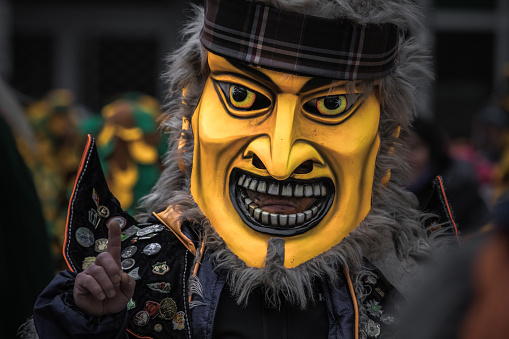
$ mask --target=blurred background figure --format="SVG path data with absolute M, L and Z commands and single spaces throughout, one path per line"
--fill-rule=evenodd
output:
M 472 272 L 470 278 L 472 282 L 472 293 L 471 300 L 462 320 L 459 335 L 459 339 L 470 339 L 485 338 L 500 339 L 507 338 L 509 331 L 509 323 L 507 319 L 507 306 L 509 302 L 509 292 L 506 285 L 509 280 L 509 191 L 506 190 L 498 197 L 494 206 L 492 222 L 494 229 L 480 249 L 472 263 Z
M 509 302 L 509 292 L 506 285 L 509 280 L 509 191 L 505 191 L 499 197 L 493 207 L 492 222 L 493 227 L 485 232 L 480 232 L 465 240 L 459 251 L 452 252 L 446 262 L 439 262 L 437 267 L 424 273 L 421 286 L 416 286 L 408 303 L 403 306 L 401 314 L 401 338 L 424 339 L 476 339 L 480 338 L 501 339 L 507 338 L 509 331 L 506 308 Z
M 66 268 L 61 252 L 64 241 L 65 226 L 69 199 L 73 188 L 77 171 L 86 139 L 78 130 L 81 107 L 74 101 L 74 96 L 69 90 L 61 89 L 55 89 L 47 93 L 43 98 L 28 105 L 26 109 L 26 116 L 31 127 L 34 132 L 38 150 L 35 154 L 25 147 L 23 140 L 19 141 L 20 150 L 33 174 L 36 187 L 42 203 L 44 214 L 51 240 L 54 255 L 59 268 Z
M 147 194 L 156 182 L 161 170 L 161 155 L 165 153 L 167 145 L 167 140 L 158 128 L 158 120 L 161 114 L 159 101 L 151 96 L 135 92 L 125 94 L 102 108 L 102 115 L 93 117 L 82 123 L 81 130 L 96 137 L 98 151 L 109 188 L 119 201 L 123 209 L 127 211 L 132 215 L 136 215 L 136 210 L 140 198 Z
M 409 156 L 409 163 L 411 167 L 411 174 L 408 187 L 418 198 L 421 209 L 426 209 L 432 193 L 432 181 L 437 175 L 441 175 L 443 179 L 447 197 L 452 207 L 456 222 L 462 234 L 467 234 L 478 230 L 489 221 L 489 211 L 488 206 L 480 194 L 479 185 L 476 174 L 470 164 L 450 154 L 448 150 L 448 139 L 445 133 L 436 123 L 418 117 L 413 124 L 413 132 L 406 137 L 410 149 Z
M 499 157 L 494 172 L 494 198 L 498 199 L 504 194 L 509 191 L 509 61 L 505 66 L 505 70 L 504 74 L 505 78 L 505 85 L 503 93 L 498 101 L 499 113 L 501 122 L 499 125 L 499 130 L 497 144 Z
M 39 198 L 33 180 L 32 174 L 19 153 L 16 142 L 16 138 L 25 140 L 26 146 L 32 150 L 36 149 L 33 136 L 24 117 L 22 109 L 11 90 L 0 77 L 0 154 L 2 158 L 0 162 L 0 184 L 2 195 L 0 207 L 0 229 L 3 241 L 0 247 L 0 255 L 2 259 L 2 279 L 0 279 L 0 290 L 4 292 L 2 298 L 3 305 L 8 305 L 8 310 L 0 320 L 0 338 L 15 338 L 18 328 L 32 313 L 33 305 L 37 297 L 53 277 L 56 269 L 49 244 L 49 237 Z

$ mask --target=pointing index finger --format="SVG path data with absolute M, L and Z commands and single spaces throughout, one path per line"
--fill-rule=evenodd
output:
M 120 269 L 121 265 L 121 231 L 120 224 L 116 221 L 112 221 L 109 226 L 108 235 L 108 242 L 107 251 L 113 258 L 117 264 Z

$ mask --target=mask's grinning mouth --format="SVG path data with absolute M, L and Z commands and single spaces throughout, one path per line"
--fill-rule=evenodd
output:
M 269 177 L 260 177 L 235 168 L 230 177 L 230 198 L 236 210 L 246 224 L 256 231 L 271 235 L 282 236 L 291 236 L 301 234 L 311 229 L 321 221 L 331 206 L 334 198 L 334 186 L 330 178 L 319 178 L 311 180 L 301 180 L 291 179 L 279 181 Z M 264 210 L 248 195 L 248 191 L 271 195 L 280 199 L 292 199 L 309 198 L 315 201 L 304 210 L 296 213 L 285 214 L 281 213 L 271 213 Z

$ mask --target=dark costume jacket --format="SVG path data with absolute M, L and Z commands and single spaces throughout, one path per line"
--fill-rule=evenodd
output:
M 338 282 L 325 279 L 315 282 L 314 302 L 307 310 L 299 310 L 284 303 L 277 309 L 264 304 L 263 290 L 253 292 L 247 305 L 237 305 L 230 295 L 225 270 L 216 270 L 208 252 L 199 242 L 199 235 L 195 234 L 189 221 L 181 222 L 172 207 L 153 215 L 144 223 L 139 223 L 120 207 L 119 203 L 108 190 L 94 144 L 94 139 L 90 138 L 82 160 L 73 195 L 70 201 L 64 254 L 70 271 L 61 272 L 39 297 L 34 309 L 34 321 L 40 338 L 89 338 L 92 333 L 95 338 L 195 338 L 237 337 L 242 334 L 252 338 L 318 337 L 339 338 L 358 338 L 359 318 L 357 301 L 348 272 L 340 272 Z M 95 258 L 98 253 L 106 250 L 107 234 L 107 224 L 112 220 L 118 220 L 122 227 L 122 269 L 136 280 L 135 292 L 125 311 L 115 315 L 95 317 L 87 315 L 77 308 L 73 300 L 73 288 L 75 275 L 85 269 Z M 368 322 L 360 327 L 369 337 L 375 337 L 392 332 L 394 320 L 394 306 L 399 294 L 375 267 L 366 260 L 364 265 L 374 273 L 365 283 L 371 287 L 364 306 L 367 311 Z

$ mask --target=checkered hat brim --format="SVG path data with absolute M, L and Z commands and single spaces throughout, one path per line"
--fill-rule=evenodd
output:
M 204 27 L 201 34 L 201 42 L 206 49 L 221 56 L 238 60 L 253 65 L 295 74 L 345 80 L 376 79 L 390 74 L 397 65 L 398 47 L 398 28 L 391 24 L 374 24 L 360 25 L 347 20 L 329 19 L 295 13 L 274 8 L 262 4 L 239 0 L 207 0 Z

